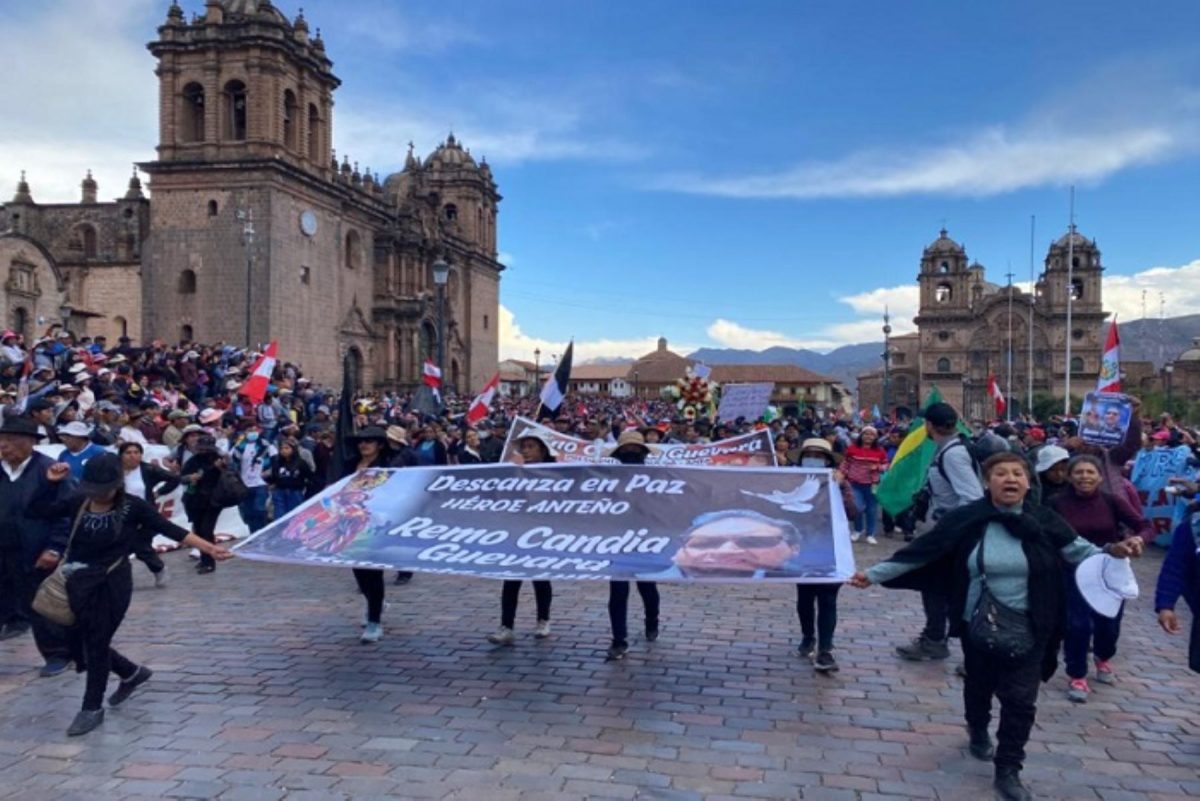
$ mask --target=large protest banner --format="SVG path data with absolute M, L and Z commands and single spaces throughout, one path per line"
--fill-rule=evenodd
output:
M 746 384 L 726 384 L 721 389 L 721 397 L 716 419 L 730 421 L 740 418 L 757 421 L 768 407 L 774 388 L 773 383 L 750 383 Z
M 183 487 L 179 486 L 170 492 L 157 497 L 156 506 L 159 513 L 181 527 L 187 529 L 191 529 L 183 504 Z M 222 510 L 215 529 L 218 535 L 227 534 L 235 539 L 245 537 L 249 532 L 236 507 Z M 143 447 L 143 460 L 161 466 L 164 460 L 172 456 L 172 450 L 166 446 L 150 444 Z M 37 450 L 56 460 L 65 446 L 58 444 L 35 445 Z M 153 539 L 155 547 L 161 549 L 172 549 L 178 547 L 177 543 L 165 537 L 157 536 Z M 108 447 L 109 452 L 116 452 L 116 447 Z
M 777 465 L 772 436 L 766 429 L 710 443 L 683 444 L 677 443 L 648 445 L 650 451 L 646 464 L 690 466 L 748 466 L 765 467 Z M 517 447 L 518 440 L 530 434 L 537 434 L 548 444 L 558 463 L 618 464 L 618 459 L 604 455 L 607 449 L 613 447 L 601 441 L 591 441 L 561 433 L 526 418 L 517 417 L 512 425 L 500 460 L 510 463 L 521 463 Z
M 264 561 L 446 573 L 502 578 L 736 582 L 761 581 L 825 583 L 845 581 L 855 570 L 844 507 L 829 470 L 603 465 L 568 464 L 521 467 L 511 465 L 370 470 L 348 477 L 280 520 L 236 545 L 240 557 Z
M 1175 495 L 1166 491 L 1172 478 L 1191 478 L 1194 472 L 1188 465 L 1191 458 L 1191 449 L 1183 445 L 1172 448 L 1158 448 L 1149 451 L 1140 450 L 1135 460 L 1130 479 L 1136 488 L 1142 503 L 1144 516 L 1154 524 L 1159 544 L 1169 544 L 1169 538 L 1176 525 L 1182 521 L 1186 504 Z

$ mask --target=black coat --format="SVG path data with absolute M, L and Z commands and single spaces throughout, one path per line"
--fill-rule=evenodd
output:
M 156 503 L 155 495 L 167 495 L 180 485 L 180 477 L 176 474 L 151 463 L 143 461 L 140 465 L 141 478 L 145 487 L 145 494 L 142 498 L 152 504 Z M 156 494 L 155 489 L 160 485 L 163 485 Z
M 0 548 L 20 552 L 23 564 L 31 570 L 39 555 L 46 549 L 62 552 L 66 545 L 71 520 L 63 514 L 55 514 L 49 503 L 57 497 L 59 486 L 46 478 L 47 469 L 56 462 L 48 456 L 34 450 L 27 466 L 16 482 L 10 481 L 7 472 L 0 470 L 0 531 Z M 62 483 L 74 484 L 73 479 L 67 478 Z
M 981 540 L 989 523 L 998 522 L 1020 541 L 1029 566 L 1028 606 L 1035 639 L 1046 644 L 1042 665 L 1042 680 L 1048 680 L 1057 669 L 1057 655 L 1062 638 L 1065 615 L 1064 580 L 1060 551 L 1078 536 L 1058 514 L 1047 508 L 1027 503 L 1020 515 L 999 511 L 987 497 L 946 513 L 934 528 L 894 554 L 889 561 L 922 564 L 919 568 L 884 583 L 886 587 L 949 593 L 950 636 L 965 637 L 964 615 L 970 583 L 968 559 Z

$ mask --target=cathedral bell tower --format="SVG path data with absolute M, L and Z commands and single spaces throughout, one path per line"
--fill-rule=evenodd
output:
M 924 249 L 918 279 L 920 287 L 920 317 L 966 314 L 970 312 L 969 290 L 974 277 L 969 268 L 965 248 L 949 237 L 947 231 L 943 227 L 937 240 Z

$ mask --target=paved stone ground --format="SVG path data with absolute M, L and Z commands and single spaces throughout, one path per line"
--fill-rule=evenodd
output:
M 825 801 L 990 798 L 990 767 L 965 755 L 959 685 L 951 663 L 917 665 L 897 663 L 891 646 L 919 629 L 919 600 L 911 592 L 843 589 L 838 639 L 841 673 L 819 677 L 793 654 L 798 635 L 791 587 L 663 586 L 663 636 L 652 646 L 635 637 L 626 662 L 607 665 L 606 585 L 556 584 L 553 638 L 535 642 L 531 590 L 522 599 L 517 647 L 496 649 L 483 640 L 498 622 L 498 582 L 421 576 L 405 588 L 390 587 L 385 640 L 374 648 L 357 643 L 362 605 L 347 571 L 240 562 L 201 578 L 179 552 L 167 556 L 174 582 L 156 592 L 145 569 L 135 564 L 137 592 L 116 644 L 129 655 L 154 667 L 155 679 L 84 739 L 63 734 L 82 696 L 82 676 L 37 679 L 38 657 L 29 637 L 0 644 L 0 798 L 63 801 L 73 799 L 218 798 L 224 801 L 396 798 L 473 799 L 818 799 Z M 1084 708 L 1066 703 L 1061 674 L 1044 689 L 1026 771 L 1040 798 L 1171 801 L 1200 796 L 1200 678 L 1186 671 L 1184 638 L 1168 638 L 1152 621 L 1150 596 L 1162 553 L 1154 552 L 1137 567 L 1145 597 L 1128 610 L 1115 688 L 1101 688 Z M 856 547 L 863 562 L 891 550 L 887 540 L 877 548 Z M 633 619 L 640 617 L 640 600 L 632 594 Z

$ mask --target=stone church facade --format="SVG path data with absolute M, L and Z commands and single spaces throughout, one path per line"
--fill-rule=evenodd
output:
M 1063 397 L 1069 367 L 1072 395 L 1080 396 L 1093 389 L 1099 372 L 1104 329 L 1101 254 L 1095 242 L 1073 230 L 1051 244 L 1032 294 L 987 281 L 984 266 L 969 261 L 964 247 L 943 231 L 923 252 L 919 270 L 920 306 L 915 320 L 918 332 L 890 338 L 890 369 L 887 404 L 884 400 L 884 373 L 881 368 L 859 376 L 859 408 L 903 406 L 915 411 L 930 388 L 936 386 L 944 398 L 970 419 L 990 419 L 994 412 L 988 392 L 988 374 L 994 374 L 1003 392 L 1007 388 L 1010 338 L 1012 357 L 1012 403 L 1014 416 L 1026 406 L 1028 378 L 1032 370 L 1034 393 Z M 1067 324 L 1068 291 L 1071 295 L 1071 323 Z M 1069 336 L 1072 350 L 1069 365 L 1065 351 Z M 1032 317 L 1032 362 L 1028 358 Z
M 319 32 L 313 37 L 303 14 L 290 21 L 267 0 L 207 0 L 204 13 L 188 19 L 175 3 L 148 50 L 157 58 L 159 134 L 156 159 L 137 166 L 148 175 L 152 200 L 146 199 L 136 173 L 123 200 L 97 204 L 95 181 L 85 179 L 81 204 L 37 205 L 24 177 L 12 202 L 0 208 L 0 270 L 14 263 L 34 266 L 42 294 L 37 304 L 8 290 L 6 320 L 32 336 L 44 309 L 70 307 L 71 327 L 85 333 L 254 345 L 278 339 L 282 358 L 297 362 L 320 381 L 337 382 L 344 354 L 349 354 L 362 385 L 405 388 L 419 385 L 422 362 L 438 353 L 438 303 L 431 265 L 441 258 L 452 268 L 445 290 L 445 381 L 463 393 L 481 388 L 497 369 L 500 263 L 496 260 L 499 193 L 487 161 L 477 162 L 453 135 L 423 160 L 409 147 L 404 169 L 383 179 L 332 151 L 333 95 L 339 84 Z

